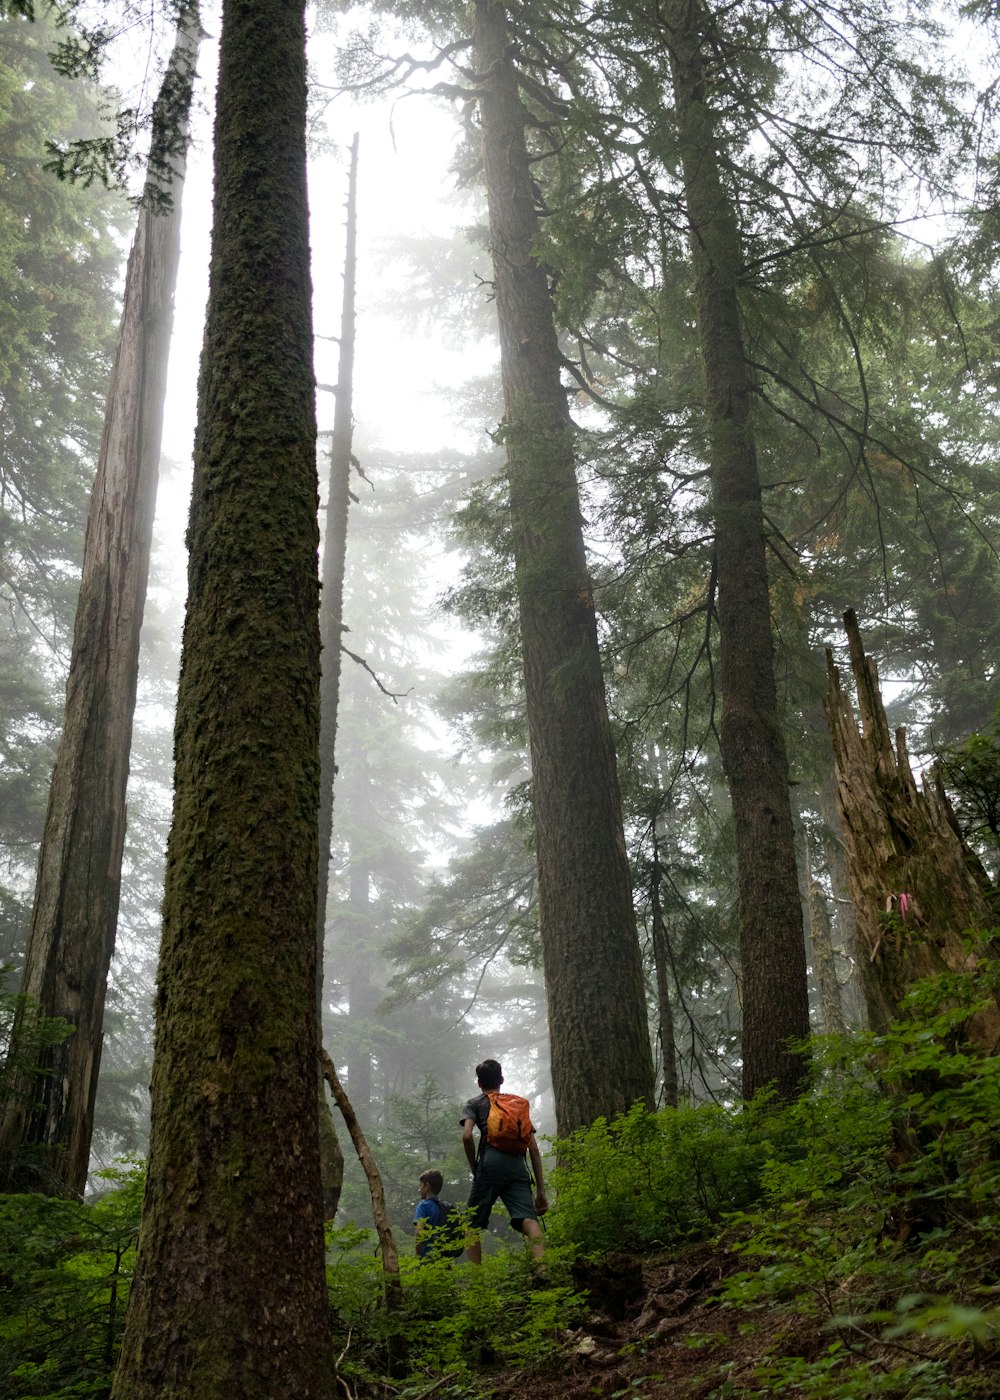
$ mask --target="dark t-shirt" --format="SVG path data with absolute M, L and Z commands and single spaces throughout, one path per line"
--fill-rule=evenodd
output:
M 487 1094 L 483 1092 L 467 1101 L 462 1110 L 459 1122 L 461 1127 L 467 1119 L 471 1119 L 482 1135 L 485 1131 L 490 1107 L 490 1102 Z
M 536 1218 L 531 1196 L 531 1177 L 526 1152 L 514 1153 L 502 1151 L 486 1143 L 486 1127 L 490 1109 L 490 1100 L 485 1092 L 469 1099 L 461 1111 L 460 1124 L 470 1119 L 480 1131 L 479 1151 L 469 1201 L 469 1207 L 485 1211 L 478 1228 L 487 1228 L 490 1207 L 498 1196 L 504 1200 L 512 1219 Z
M 487 1093 L 483 1092 L 467 1101 L 462 1110 L 459 1122 L 461 1126 L 470 1118 L 480 1132 L 480 1157 L 487 1151 L 493 1156 L 510 1161 L 525 1160 L 526 1153 L 513 1153 L 501 1152 L 494 1148 L 487 1148 L 485 1142 L 486 1129 L 490 1108 L 490 1100 Z

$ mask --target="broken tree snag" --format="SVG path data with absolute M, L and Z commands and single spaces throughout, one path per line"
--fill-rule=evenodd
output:
M 379 1171 L 348 1097 L 342 1085 L 331 1057 L 325 1049 L 320 1049 L 323 1074 L 346 1124 L 368 1181 L 372 1202 L 374 1221 L 381 1248 L 386 1302 L 389 1307 L 401 1306 L 402 1300 L 398 1253 L 387 1212 L 383 1185 Z
M 829 648 L 827 654 L 828 687 L 825 705 L 834 747 L 838 812 L 844 836 L 849 891 L 856 910 L 858 959 L 872 1029 L 881 1033 L 896 1016 L 905 993 L 915 981 L 943 972 L 974 971 L 977 957 L 969 951 L 968 930 L 987 931 L 993 923 L 985 890 L 970 868 L 966 849 L 954 826 L 942 787 L 927 779 L 918 790 L 910 766 L 903 729 L 892 738 L 882 702 L 875 663 L 865 655 L 855 614 L 849 610 L 844 617 L 861 719 L 861 730 Z M 971 1043 L 992 1054 L 1000 1043 L 1000 1010 L 994 1002 L 971 1018 L 965 1030 Z M 996 957 L 996 948 L 988 945 L 978 955 Z

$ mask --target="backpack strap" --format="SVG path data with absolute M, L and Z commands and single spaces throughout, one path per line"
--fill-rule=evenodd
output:
M 482 1098 L 485 1102 L 486 1114 L 482 1121 L 479 1121 L 478 1110 L 476 1124 L 479 1129 L 479 1142 L 476 1156 L 477 1166 L 481 1163 L 484 1157 L 487 1144 L 487 1127 L 490 1108 L 492 1104 L 488 1091 L 483 1091 Z

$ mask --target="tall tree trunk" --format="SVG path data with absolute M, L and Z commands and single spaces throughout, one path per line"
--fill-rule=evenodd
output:
M 847 863 L 838 810 L 834 765 L 831 760 L 828 771 L 824 773 L 819 794 L 819 811 L 823 824 L 823 854 L 830 881 L 835 913 L 834 924 L 836 945 L 841 948 L 847 960 L 849 972 L 841 988 L 841 1004 L 848 1024 L 868 1030 L 866 999 L 861 981 L 860 961 L 858 955 L 855 913 L 849 890 Z
M 714 116 L 705 95 L 704 48 L 710 19 L 701 0 L 667 0 L 662 10 L 666 21 L 695 288 L 695 307 L 705 387 L 715 536 L 722 702 L 721 749 L 733 810 L 737 854 L 743 999 L 743 1088 L 746 1098 L 772 1083 L 780 1096 L 793 1096 L 802 1082 L 803 1063 L 788 1045 L 808 1035 L 808 994 L 801 905 L 797 877 L 787 757 L 777 707 L 761 491 L 751 416 L 754 387 L 745 357 L 737 287 L 742 266 L 741 241 L 733 200 L 724 182 Z
M 670 999 L 670 966 L 669 937 L 663 914 L 661 895 L 662 867 L 654 828 L 654 854 L 650 885 L 652 938 L 658 1007 L 658 1037 L 660 1045 L 662 1068 L 663 1102 L 668 1106 L 676 1108 L 679 1102 L 679 1089 L 673 1015 Z
M 186 156 L 188 115 L 199 39 L 198 9 L 190 4 L 179 14 L 176 43 L 153 114 L 153 147 L 144 198 L 128 262 L 122 319 L 88 521 L 63 727 L 53 773 L 39 859 L 32 920 L 21 989 L 45 1016 L 63 1017 L 73 1029 L 60 1044 L 47 1046 L 17 1075 L 0 1131 L 0 1187 L 82 1195 L 86 1185 L 102 1039 L 106 985 L 116 937 L 126 816 L 126 793 L 138 673 L 139 640 L 146 593 L 161 444 L 162 419 L 180 242 L 180 208 Z M 161 207 L 164 193 L 172 200 L 166 211 Z
M 610 1118 L 640 1100 L 652 1104 L 653 1078 L 642 971 L 623 834 L 620 796 L 598 647 L 593 597 L 585 556 L 573 442 L 547 277 L 533 254 L 539 231 L 525 137 L 526 112 L 520 100 L 505 9 L 495 0 L 476 0 L 474 34 L 505 409 L 504 425 L 531 758 L 539 877 L 541 936 L 549 1012 L 552 1070 L 558 1133 L 565 1134 L 603 1114 Z
M 823 1030 L 827 1035 L 843 1034 L 846 1029 L 841 1000 L 830 916 L 825 892 L 821 882 L 809 871 L 806 901 L 808 914 L 808 923 L 820 1021 Z
M 348 1086 L 354 1110 L 364 1124 L 370 1124 L 373 1095 L 372 1054 L 371 1034 L 373 1013 L 380 998 L 372 984 L 371 907 L 371 877 L 366 858 L 355 856 L 353 849 L 349 862 L 349 897 L 345 913 L 349 927 L 352 931 L 352 947 L 346 959 L 348 967 L 348 1021 L 352 1042 L 346 1053 Z
M 353 388 L 355 329 L 357 167 L 359 138 L 356 133 L 352 142 L 348 189 L 344 281 L 338 375 L 333 430 L 331 439 L 329 484 L 325 521 L 320 622 L 323 657 L 321 684 L 321 718 L 320 865 L 317 896 L 317 930 L 321 960 L 324 942 L 333 821 L 336 739 L 338 721 L 346 548 L 349 511 L 353 429 Z
M 323 1038 L 323 994 L 326 922 L 332 832 L 343 622 L 343 606 L 353 433 L 353 373 L 354 369 L 357 211 L 357 175 L 359 136 L 356 132 L 352 141 L 348 186 L 344 280 L 339 358 L 324 537 L 320 623 L 322 653 L 320 747 L 319 865 L 317 889 L 317 1022 L 321 1046 Z M 325 1218 L 330 1219 L 337 1213 L 345 1163 L 326 1096 L 323 1061 L 318 1066 Z
M 277 1395 L 327 1400 L 332 1387 L 317 1114 L 316 937 L 320 673 L 316 442 L 305 158 L 306 88 L 303 0 L 224 0 L 215 131 L 215 191 L 210 294 L 201 372 L 189 546 L 189 590 L 176 723 L 174 819 L 168 849 L 147 1188 L 123 1346 L 113 1390 L 116 1400 L 272 1400 Z
M 903 997 L 914 981 L 944 972 L 974 971 L 979 952 L 970 952 L 967 930 L 989 930 L 993 923 L 988 896 L 968 862 L 943 791 L 931 781 L 918 791 L 910 768 L 903 729 L 897 730 L 893 744 L 881 699 L 875 665 L 864 653 L 856 618 L 849 610 L 845 619 L 862 728 L 858 724 L 829 650 L 827 712 L 834 744 L 839 812 L 846 845 L 848 880 L 856 915 L 859 961 L 871 1028 L 880 1034 L 898 1013 Z M 1000 1008 L 993 1000 L 967 1026 L 968 1038 L 986 1053 L 996 1053 L 1000 1039 Z

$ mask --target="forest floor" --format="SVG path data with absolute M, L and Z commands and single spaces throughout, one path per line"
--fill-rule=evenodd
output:
M 480 1392 L 495 1400 L 590 1400 L 594 1397 L 658 1397 L 662 1400 L 707 1400 L 711 1397 L 754 1397 L 780 1394 L 787 1400 L 796 1400 L 806 1392 L 761 1371 L 786 1358 L 818 1359 L 837 1336 L 852 1367 L 870 1371 L 873 1385 L 856 1391 L 856 1400 L 884 1393 L 875 1378 L 900 1365 L 901 1353 L 911 1349 L 857 1329 L 855 1336 L 823 1327 L 822 1320 L 771 1306 L 750 1311 L 721 1305 L 717 1295 L 726 1276 L 746 1267 L 746 1260 L 723 1247 L 701 1244 L 670 1256 L 638 1258 L 624 1254 L 610 1254 L 602 1264 L 576 1268 L 576 1284 L 587 1291 L 592 1306 L 579 1325 L 560 1334 L 560 1354 L 542 1370 L 496 1373 Z M 976 1394 L 1000 1396 L 1000 1383 L 980 1389 L 968 1372 L 977 1370 L 977 1359 L 968 1356 L 960 1369 Z M 926 1360 L 930 1349 L 925 1345 L 912 1356 Z
M 804 1330 L 801 1317 L 771 1313 L 754 1318 L 761 1324 L 749 1331 L 745 1314 L 721 1306 L 716 1298 L 725 1276 L 747 1265 L 731 1251 L 702 1244 L 680 1254 L 639 1258 L 626 1254 L 611 1254 L 600 1264 L 575 1267 L 574 1283 L 586 1292 L 592 1305 L 579 1325 L 562 1333 L 559 1359 L 543 1371 L 494 1377 L 488 1393 L 499 1400 L 530 1395 L 533 1400 L 577 1400 L 626 1395 L 704 1400 L 726 1380 L 738 1388 L 742 1374 L 751 1372 L 765 1353 L 820 1345 L 816 1323 L 810 1323 L 811 1338 L 795 1339 Z

